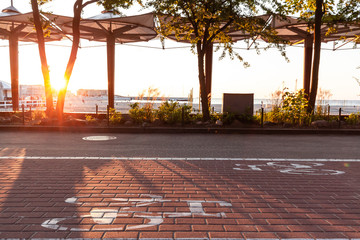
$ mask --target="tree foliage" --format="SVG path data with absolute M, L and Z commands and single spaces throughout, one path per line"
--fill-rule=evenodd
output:
M 171 35 L 175 36 L 180 41 L 186 41 L 192 43 L 192 49 L 198 54 L 204 53 L 208 45 L 215 42 L 225 49 L 223 55 L 227 54 L 232 58 L 237 58 L 242 61 L 241 57 L 232 47 L 234 42 L 231 33 L 239 31 L 239 34 L 243 34 L 244 38 L 255 37 L 264 37 L 271 40 L 271 42 L 276 43 L 280 41 L 276 36 L 273 29 L 267 23 L 267 17 L 258 17 L 259 13 L 267 14 L 284 12 L 284 6 L 275 1 L 245 0 L 233 0 L 229 1 L 219 0 L 184 1 L 168 0 L 150 0 L 147 5 L 154 8 L 159 17 L 160 23 L 158 30 L 161 35 L 165 37 Z M 196 48 L 199 42 L 203 45 L 199 53 Z
M 246 38 L 250 38 L 254 39 L 262 37 L 267 39 L 283 50 L 277 37 L 274 30 L 267 21 L 268 17 L 258 17 L 258 14 L 282 13 L 284 8 L 280 3 L 274 0 L 201 0 L 151 0 L 147 2 L 147 6 L 153 8 L 157 14 L 160 22 L 158 31 L 163 37 L 174 36 L 177 40 L 189 42 L 192 47 L 192 51 L 198 55 L 198 66 L 203 116 L 205 121 L 210 119 L 209 105 L 208 104 L 209 93 L 206 88 L 206 78 L 204 64 L 204 58 L 207 51 L 211 48 L 213 43 L 218 43 L 217 51 L 221 46 L 223 49 L 222 57 L 229 55 L 231 59 L 236 58 L 243 62 L 243 58 L 233 48 L 234 43 L 232 33 L 236 32 Z M 247 66 L 247 62 L 243 63 Z
M 58 119 L 61 123 L 62 118 L 67 87 L 69 83 L 75 63 L 80 42 L 80 24 L 81 16 L 85 7 L 91 4 L 96 3 L 103 6 L 106 9 L 113 9 L 118 7 L 125 8 L 129 8 L 135 1 L 141 4 L 141 0 L 75 0 L 74 2 L 73 11 L 74 15 L 72 25 L 72 31 L 73 39 L 71 51 L 66 69 L 65 68 L 64 81 L 65 81 L 64 88 L 59 91 L 57 103 L 57 107 L 56 107 Z M 39 14 L 39 6 L 41 6 L 52 1 L 53 0 L 31 0 L 31 4 L 34 12 L 33 16 L 38 38 L 39 48 L 39 53 L 40 53 L 42 69 L 44 77 L 46 95 L 47 97 L 47 108 L 50 112 L 53 110 L 50 80 L 49 70 L 46 59 L 46 54 L 44 40 L 44 34 L 42 20 Z
M 323 14 L 322 19 L 322 24 L 327 24 L 331 26 L 341 22 L 343 23 L 346 22 L 348 23 L 360 20 L 360 0 L 323 0 L 322 9 Z M 314 16 L 316 9 L 316 0 L 285 0 L 288 14 L 299 14 L 301 18 L 305 19 L 310 21 L 310 22 L 314 20 Z M 336 30 L 337 29 L 331 29 Z
M 309 31 L 314 30 L 314 54 L 313 54 L 311 86 L 309 97 L 309 102 L 308 111 L 310 112 L 314 111 L 315 107 L 316 98 L 318 90 L 318 80 L 320 60 L 321 36 L 323 34 L 327 35 L 333 33 L 338 32 L 338 23 L 347 24 L 351 24 L 355 22 L 359 22 L 360 1 L 356 0 L 285 0 L 288 14 L 296 14 L 300 15 L 300 18 L 309 22 Z M 328 28 L 327 33 L 322 33 L 322 26 L 327 24 Z M 347 33 L 345 31 L 343 38 L 346 38 Z
M 353 21 L 359 23 L 360 21 L 360 1 L 358 0 L 339 0 L 338 5 L 337 3 L 338 15 L 343 17 L 346 21 L 351 22 Z

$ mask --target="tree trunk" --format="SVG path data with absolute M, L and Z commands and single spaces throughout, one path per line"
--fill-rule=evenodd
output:
M 65 71 L 64 78 L 65 83 L 63 88 L 59 91 L 58 95 L 57 106 L 57 114 L 59 122 L 62 123 L 63 117 L 63 113 L 65 100 L 67 89 L 72 73 L 75 63 L 77 55 L 79 45 L 80 41 L 80 23 L 82 7 L 82 0 L 77 0 L 74 5 L 74 15 L 72 28 L 73 32 L 73 42 L 71 51 L 67 66 Z
M 44 37 L 41 20 L 40 19 L 40 14 L 39 12 L 37 0 L 31 0 L 31 2 L 33 13 L 34 23 L 36 31 L 38 42 L 39 53 L 41 62 L 41 67 L 44 80 L 45 91 L 46 99 L 46 112 L 48 116 L 52 116 L 51 115 L 53 111 L 53 101 L 51 85 L 50 80 L 49 68 L 47 62 Z
M 212 89 L 212 77 L 213 59 L 213 43 L 210 43 L 208 47 L 206 48 L 205 59 L 205 70 L 206 76 L 205 74 L 206 83 L 206 87 L 208 102 L 209 107 L 211 106 L 211 102 L 212 94 L 211 95 Z
M 310 94 L 308 112 L 314 112 L 317 93 L 318 88 L 319 70 L 320 61 L 321 45 L 321 28 L 323 12 L 322 13 L 323 0 L 316 0 L 315 22 L 314 41 L 314 54 L 312 71 L 311 90 Z
M 205 55 L 203 50 L 201 48 L 201 42 L 198 42 L 197 44 L 198 62 L 199 80 L 200 90 L 202 110 L 203 116 L 203 121 L 209 121 L 210 119 L 209 105 L 208 98 L 208 94 L 206 88 L 205 74 L 204 59 Z
M 311 81 L 311 74 L 313 54 L 313 44 L 314 38 L 313 36 L 309 34 L 305 39 L 304 54 L 304 70 L 303 85 L 304 93 L 306 94 L 306 98 L 309 100 L 310 89 Z

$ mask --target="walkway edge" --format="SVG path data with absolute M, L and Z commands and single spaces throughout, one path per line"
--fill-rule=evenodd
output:
M 54 126 L 28 126 L 0 125 L 0 131 L 15 131 L 44 132 L 73 132 L 96 133 L 117 133 L 140 134 L 159 134 L 163 133 L 170 134 L 192 134 L 190 133 L 199 134 L 269 134 L 284 135 L 288 134 L 293 135 L 318 134 L 335 135 L 360 135 L 360 129 L 299 129 L 277 128 L 198 128 L 164 127 L 85 127 L 82 126 L 78 127 Z

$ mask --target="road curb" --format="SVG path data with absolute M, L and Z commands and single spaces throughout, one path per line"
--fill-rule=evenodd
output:
M 92 127 L 48 126 L 17 126 L 9 125 L 11 126 L 2 125 L 0 127 L 0 131 L 4 132 L 5 131 L 42 132 L 73 132 L 96 133 L 116 133 L 139 134 L 193 134 L 255 134 L 298 135 L 315 135 L 319 134 L 330 135 L 360 135 L 360 129 L 306 129 L 262 128 L 193 128 L 183 127 L 185 128 L 177 127 Z

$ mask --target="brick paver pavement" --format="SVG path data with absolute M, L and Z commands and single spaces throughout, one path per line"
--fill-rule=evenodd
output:
M 328 162 L 319 163 L 301 162 L 292 163 L 288 162 L 227 161 L 153 160 L 129 160 L 43 159 L 0 159 L 0 238 L 179 238 L 233 238 L 237 239 L 258 238 L 360 238 L 360 163 Z

